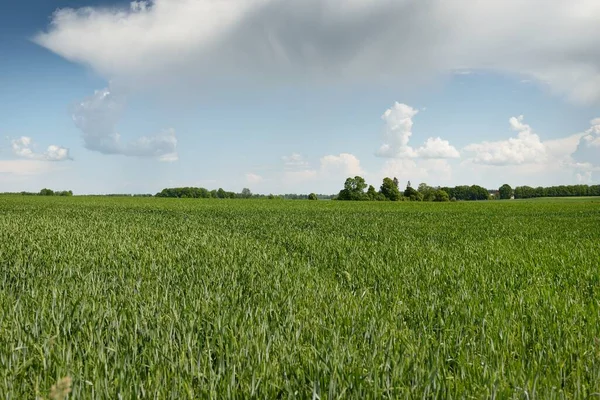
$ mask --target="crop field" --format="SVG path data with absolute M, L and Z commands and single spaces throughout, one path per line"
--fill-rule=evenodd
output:
M 596 198 L 577 201 L 509 201 L 418 203 L 255 200 L 212 200 L 140 198 L 60 198 L 0 196 L 0 399 L 50 399 L 52 386 L 65 376 L 72 379 L 71 399 L 318 398 L 322 399 L 441 398 L 594 398 L 600 396 L 600 203 Z

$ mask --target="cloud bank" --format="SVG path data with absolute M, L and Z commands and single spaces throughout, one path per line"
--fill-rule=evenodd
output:
M 484 70 L 517 75 L 548 84 L 551 89 L 576 101 L 600 102 L 600 49 L 596 38 L 600 37 L 600 2 L 593 0 L 553 0 L 550 6 L 547 0 L 508 0 L 504 1 L 470 0 L 447 1 L 441 0 L 287 0 L 155 0 L 132 2 L 128 8 L 96 8 L 62 9 L 55 11 L 48 29 L 35 37 L 37 43 L 69 60 L 90 66 L 106 78 L 134 86 L 138 84 L 208 83 L 220 77 L 224 79 L 237 78 L 263 82 L 273 82 L 291 79 L 326 80 L 337 79 L 409 82 L 436 74 L 457 71 Z
M 600 165 L 600 119 L 591 120 L 591 128 L 581 133 L 573 134 L 563 138 L 548 140 L 542 140 L 538 134 L 534 133 L 532 128 L 524 122 L 524 116 L 509 118 L 510 127 L 517 132 L 517 136 L 505 140 L 470 144 L 463 149 L 472 156 L 467 160 L 477 164 L 497 166 L 539 164 L 550 164 L 550 163 L 575 166 L 581 158 L 578 154 L 584 149 L 588 149 L 595 154 L 592 160 Z M 597 150 L 592 149 L 598 146 Z
M 505 165 L 544 162 L 547 158 L 545 146 L 538 135 L 534 133 L 529 125 L 523 123 L 524 116 L 510 118 L 509 122 L 512 129 L 518 132 L 517 138 L 510 138 L 504 141 L 486 142 L 478 144 L 472 144 L 464 148 L 466 151 L 474 153 L 472 160 L 475 163 L 494 165 Z

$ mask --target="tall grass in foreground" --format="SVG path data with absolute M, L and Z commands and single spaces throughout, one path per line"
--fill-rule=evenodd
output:
M 50 398 L 52 386 L 68 375 L 72 380 L 70 398 L 141 398 L 164 399 L 197 398 L 590 398 L 600 393 L 600 202 L 494 202 L 435 204 L 137 199 L 0 197 L 0 397 L 8 399 Z

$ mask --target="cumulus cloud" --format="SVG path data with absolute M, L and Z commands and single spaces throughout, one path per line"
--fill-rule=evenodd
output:
M 426 141 L 424 146 L 420 147 L 417 151 L 417 153 L 420 157 L 430 159 L 458 158 L 460 157 L 460 154 L 456 148 L 450 145 L 450 144 L 447 140 L 443 140 L 438 137 L 436 138 L 430 138 Z
M 569 135 L 561 138 L 542 140 L 529 125 L 524 123 L 524 117 L 512 117 L 509 122 L 512 129 L 518 132 L 517 136 L 501 141 L 477 143 L 466 146 L 464 151 L 472 155 L 462 163 L 461 168 L 470 169 L 474 176 L 479 174 L 490 179 L 507 179 L 504 177 L 518 177 L 522 184 L 529 184 L 533 181 L 545 185 L 564 184 L 575 181 L 582 182 L 593 182 L 593 172 L 600 171 L 600 148 L 594 148 L 590 143 L 596 136 L 600 128 L 598 119 L 591 121 L 591 127 L 583 132 Z
M 19 157 L 41 161 L 61 161 L 70 160 L 69 149 L 55 145 L 49 145 L 45 152 L 35 152 L 35 144 L 31 138 L 23 135 L 21 138 L 11 140 L 11 146 L 13 154 Z
M 578 173 L 577 172 L 576 176 L 578 183 L 585 184 L 590 184 L 592 181 L 592 171 L 584 171 L 586 172 Z
M 587 147 L 594 147 L 600 149 L 600 117 L 591 121 L 591 128 L 585 132 L 584 140 Z
M 125 107 L 125 98 L 112 92 L 108 89 L 103 89 L 95 92 L 93 96 L 88 97 L 74 106 L 72 112 L 73 121 L 83 134 L 84 144 L 87 149 L 105 154 L 119 154 L 128 156 L 157 158 L 162 161 L 174 161 L 178 160 L 177 149 L 177 139 L 173 129 L 169 129 L 155 136 L 143 136 L 128 142 L 123 142 L 120 135 L 115 128 Z
M 328 155 L 320 159 L 321 167 L 320 172 L 327 175 L 340 176 L 354 176 L 364 174 L 364 171 L 360 164 L 360 160 L 355 155 L 347 153 L 342 153 L 338 155 Z
M 585 172 L 592 169 L 596 170 L 600 169 L 600 118 L 590 121 L 591 127 L 581 134 L 581 139 L 576 147 L 572 157 L 573 161 Z
M 226 1 L 204 0 L 155 0 L 132 2 L 129 8 L 98 8 L 62 9 L 54 12 L 49 28 L 34 39 L 37 43 L 72 61 L 90 66 L 107 78 L 130 83 L 164 82 L 170 86 L 175 79 L 187 86 L 191 82 L 210 82 L 216 77 L 251 78 L 253 82 L 305 78 L 315 80 L 321 79 L 386 80 L 392 77 L 397 81 L 405 82 L 439 73 L 451 73 L 484 70 L 518 75 L 548 84 L 551 89 L 575 100 L 592 102 L 600 100 L 600 50 L 596 38 L 600 36 L 600 3 L 596 0 L 554 0 L 511 0 L 503 1 L 467 0 L 462 1 L 416 0 L 381 1 L 377 0 L 236 0 Z
M 524 123 L 524 116 L 510 118 L 509 123 L 512 129 L 518 132 L 517 136 L 501 141 L 476 143 L 466 146 L 464 150 L 472 155 L 469 161 L 478 164 L 483 164 L 499 166 L 533 164 L 546 165 L 550 163 L 561 166 L 579 169 L 583 168 L 588 163 L 592 165 L 600 160 L 600 119 L 591 120 L 591 127 L 584 132 L 570 135 L 562 138 L 543 140 L 533 130 L 529 125 Z M 597 145 L 598 151 L 593 150 Z
M 545 146 L 538 135 L 534 133 L 529 125 L 523 123 L 524 117 L 522 116 L 510 118 L 509 122 L 512 129 L 518 132 L 517 137 L 502 141 L 488 142 L 484 142 L 477 144 L 472 144 L 465 147 L 465 151 L 474 153 L 471 160 L 475 163 L 494 165 L 502 165 L 519 164 L 536 163 L 545 162 L 547 155 Z
M 410 106 L 396 102 L 391 108 L 385 111 L 381 118 L 385 121 L 385 125 L 383 137 L 384 143 L 376 154 L 380 156 L 396 158 L 415 157 L 417 153 L 408 145 L 412 132 L 413 122 L 412 118 L 419 112 Z
M 384 143 L 377 152 L 376 155 L 383 157 L 396 158 L 413 158 L 418 157 L 431 159 L 456 158 L 460 157 L 460 153 L 447 141 L 440 138 L 429 138 L 422 147 L 415 150 L 409 144 L 410 137 L 412 136 L 413 117 L 417 115 L 419 111 L 408 105 L 396 102 L 391 108 L 385 111 L 381 118 L 385 121 L 385 125 L 383 137 Z

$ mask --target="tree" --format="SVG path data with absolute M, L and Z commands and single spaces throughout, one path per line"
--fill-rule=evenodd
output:
M 480 186 L 476 185 L 473 185 L 469 187 L 469 200 L 488 200 L 489 198 L 489 192 L 484 188 Z
M 399 180 L 395 177 L 394 176 L 393 181 L 394 185 L 399 189 Z
M 402 195 L 398 188 L 392 179 L 387 177 L 383 179 L 383 182 L 380 188 L 380 191 L 386 199 L 393 201 L 398 201 Z
M 513 195 L 513 190 L 510 185 L 506 184 L 503 184 L 499 189 L 500 199 L 510 199 Z
M 436 191 L 435 191 L 433 199 L 433 201 L 438 202 L 448 202 L 450 199 L 448 193 L 445 191 L 440 189 Z
M 367 195 L 369 199 L 369 200 L 373 201 L 377 199 L 377 194 L 378 194 L 374 187 L 371 185 L 370 184 L 367 191 Z
M 422 201 L 423 197 L 419 192 L 410 186 L 407 186 L 404 192 L 404 196 L 412 201 Z
M 54 196 L 54 191 L 50 189 L 45 188 L 41 190 L 39 194 L 42 196 Z
M 350 177 L 346 179 L 343 190 L 341 190 L 338 196 L 338 200 L 368 200 L 367 195 L 363 192 L 367 187 L 365 180 L 361 176 L 356 176 L 353 178 Z
M 429 186 L 425 183 L 421 183 L 418 187 L 418 191 L 422 196 L 424 201 L 434 201 L 435 193 L 436 190 L 432 187 Z
M 241 197 L 246 199 L 252 197 L 252 193 L 250 189 L 248 188 L 243 188 L 242 192 L 241 193 Z
M 348 178 L 345 183 L 345 188 L 357 193 L 363 193 L 363 192 L 367 187 L 367 185 L 363 177 L 358 176 L 356 176 L 352 179 L 353 178 Z
M 308 196 L 308 200 L 318 200 L 318 198 L 316 194 L 314 193 L 310 193 Z

